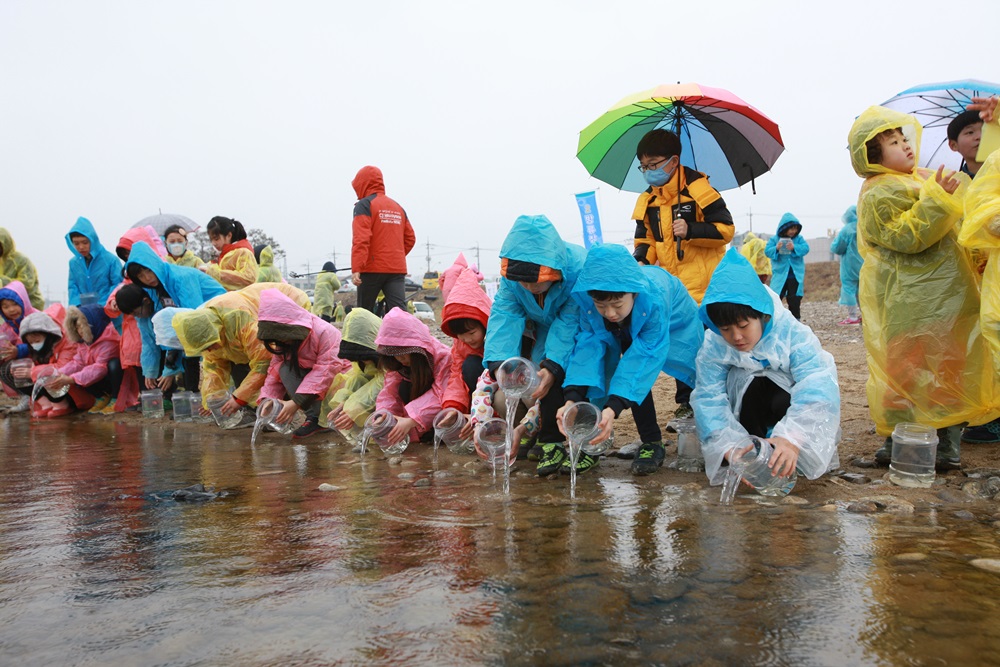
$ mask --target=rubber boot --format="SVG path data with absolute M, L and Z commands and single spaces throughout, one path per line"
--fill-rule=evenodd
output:
M 939 440 L 937 448 L 935 466 L 936 472 L 945 472 L 953 470 L 957 470 L 961 468 L 960 456 L 960 444 L 963 427 L 959 425 L 936 430 Z

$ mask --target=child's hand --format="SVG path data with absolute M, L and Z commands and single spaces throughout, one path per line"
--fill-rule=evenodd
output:
M 673 230 L 673 235 L 686 240 L 689 228 L 688 224 L 682 217 L 678 217 L 673 220 L 672 226 Z
M 235 399 L 231 397 L 228 401 L 221 406 L 220 411 L 224 416 L 230 416 L 236 413 L 241 407 L 239 403 Z
M 173 384 L 175 376 L 164 376 L 154 381 L 157 387 L 164 391 L 168 390 Z
M 16 355 L 17 351 L 15 347 L 8 344 L 4 344 L 0 349 L 0 359 L 5 361 L 12 358 Z
M 401 418 L 398 419 L 395 427 L 388 434 L 387 439 L 391 446 L 401 442 L 417 425 L 415 420 L 408 418 Z
M 539 384 L 532 396 L 533 399 L 539 400 L 547 395 L 553 384 L 555 379 L 552 373 L 545 369 L 541 369 L 538 374 L 539 380 Z
M 288 423 L 299 409 L 299 406 L 292 400 L 285 401 L 281 401 L 282 408 L 274 420 L 276 424 L 283 424 Z
M 779 437 L 773 437 L 766 440 L 774 446 L 773 454 L 768 464 L 774 474 L 780 477 L 789 477 L 794 471 L 796 466 L 799 453 L 799 448 L 786 439 Z
M 14 378 L 21 379 L 30 378 L 31 374 L 31 367 L 20 367 L 13 370 L 12 374 Z
M 462 440 L 466 440 L 471 439 L 474 435 L 474 426 L 471 420 L 466 415 L 464 424 L 462 428 L 459 433 L 458 437 Z
M 989 97 L 972 97 L 972 104 L 968 105 L 967 110 L 972 110 L 979 111 L 980 118 L 987 123 L 993 122 L 996 118 L 996 111 L 1000 97 L 994 96 Z
M 46 388 L 55 391 L 71 385 L 73 384 L 73 379 L 69 376 L 64 374 L 60 374 L 51 381 L 45 384 Z
M 956 177 L 956 171 L 951 171 L 946 177 L 944 174 L 944 165 L 940 165 L 935 175 L 935 181 L 949 194 L 954 194 L 957 189 L 958 189 L 960 182 Z
M 591 441 L 591 443 L 600 443 L 605 441 L 611 436 L 613 425 L 615 418 L 614 410 L 611 408 L 603 408 L 601 415 L 601 420 L 599 424 L 600 429 L 598 433 Z
M 345 413 L 342 405 L 339 405 L 328 413 L 328 422 L 340 430 L 348 430 L 354 426 L 354 422 L 349 415 Z
M 556 419 L 557 427 L 560 433 L 568 437 L 568 435 L 565 430 L 563 422 L 564 413 L 569 407 L 573 405 L 573 401 L 567 401 L 563 406 L 558 409 L 556 415 Z

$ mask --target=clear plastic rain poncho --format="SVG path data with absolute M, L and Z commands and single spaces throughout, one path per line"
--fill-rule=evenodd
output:
M 852 164 L 857 174 L 865 179 L 858 201 L 858 244 L 864 263 L 861 270 L 859 297 L 869 369 L 867 397 L 878 434 L 888 437 L 897 423 L 914 422 L 937 429 L 964 423 L 981 424 L 1000 416 L 996 378 L 979 321 L 980 304 L 978 277 L 969 251 L 958 244 L 958 232 L 963 213 L 963 200 L 969 181 L 963 173 L 956 176 L 963 182 L 954 194 L 949 194 L 936 182 L 934 172 L 919 167 L 910 173 L 899 173 L 867 161 L 866 142 L 886 130 L 900 128 L 916 152 L 921 129 L 914 117 L 880 107 L 870 107 L 857 118 L 848 135 Z
M 989 258 L 982 279 L 981 325 L 984 336 L 990 344 L 993 354 L 994 374 L 1000 378 L 1000 149 L 989 155 L 967 191 L 964 204 L 965 218 L 959 238 L 964 246 L 989 253 Z
M 163 348 L 177 350 L 183 350 L 183 346 L 180 341 L 172 324 L 173 316 L 183 313 L 189 313 L 194 311 L 192 309 L 168 307 L 154 314 L 151 319 L 154 333 L 157 345 Z
M 753 267 L 734 249 L 730 249 L 714 272 L 699 310 L 699 316 L 708 329 L 697 357 L 697 382 L 691 398 L 706 465 L 706 473 L 712 485 L 722 484 L 727 470 L 720 466 L 727 451 L 746 442 L 748 433 L 739 420 L 743 397 L 754 377 L 767 377 L 791 395 L 790 408 L 773 428 L 770 436 L 785 438 L 800 449 L 796 468 L 809 479 L 815 479 L 839 464 L 837 445 L 840 438 L 840 397 L 835 360 L 822 347 L 812 330 L 794 318 L 782 304 L 778 296 L 756 278 Z M 727 343 L 707 314 L 707 304 L 721 302 L 744 304 L 773 317 L 764 324 L 762 337 L 750 352 L 741 352 Z
M 831 245 L 831 252 L 840 256 L 840 273 L 841 287 L 839 303 L 845 306 L 858 306 L 859 276 L 863 260 L 858 249 L 857 236 L 857 206 L 850 206 L 841 217 L 844 224 Z
M 274 263 L 274 252 L 271 246 L 267 245 L 261 250 L 258 264 L 257 283 L 270 282 L 277 283 L 284 282 L 280 271 Z
M 353 362 L 350 370 L 336 376 L 326 396 L 320 415 L 320 424 L 328 427 L 327 416 L 331 410 L 342 405 L 345 413 L 353 420 L 356 426 L 362 427 L 370 414 L 374 411 L 377 397 L 384 385 L 385 375 L 375 361 Z M 376 347 L 375 340 L 381 325 L 381 319 L 365 309 L 356 308 L 344 319 L 341 347 L 346 343 L 363 346 L 375 351 Z
M 744 237 L 742 246 L 740 252 L 751 264 L 758 275 L 772 275 L 772 268 L 771 261 L 765 253 L 766 242 L 749 231 Z
M 29 258 L 16 250 L 15 242 L 7 229 L 0 227 L 0 286 L 4 286 L 13 281 L 18 281 L 23 284 L 29 299 L 33 307 L 40 310 L 46 306 L 39 287 L 37 270 Z
M 323 271 L 317 276 L 314 291 L 312 313 L 321 317 L 325 316 L 332 319 L 334 315 L 335 307 L 335 294 L 341 287 L 341 283 L 336 274 L 331 271 Z
M 175 316 L 171 322 L 188 357 L 202 356 L 202 367 L 200 388 L 204 406 L 210 393 L 227 390 L 230 386 L 232 364 L 250 365 L 250 372 L 232 395 L 248 404 L 254 404 L 265 381 L 272 356 L 257 337 L 260 296 L 265 289 L 278 289 L 304 308 L 310 307 L 308 297 L 303 291 L 285 283 L 259 283 L 214 298 L 195 310 Z M 216 344 L 222 345 L 217 349 L 207 349 Z

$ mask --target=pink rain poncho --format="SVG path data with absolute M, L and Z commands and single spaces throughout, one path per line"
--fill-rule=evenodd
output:
M 471 393 L 462 376 L 462 367 L 469 355 L 477 355 L 481 357 L 484 353 L 484 347 L 474 349 L 454 335 L 449 324 L 456 319 L 473 319 L 480 323 L 485 331 L 488 321 L 492 302 L 480 286 L 477 274 L 471 270 L 465 268 L 457 276 L 442 311 L 442 330 L 448 335 L 454 337 L 451 354 L 451 370 L 443 404 L 445 408 L 452 407 L 467 413 L 470 407 Z

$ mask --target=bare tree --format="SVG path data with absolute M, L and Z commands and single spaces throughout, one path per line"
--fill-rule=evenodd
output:
M 196 255 L 204 261 L 208 262 L 217 258 L 218 254 L 212 245 L 207 232 L 203 230 L 188 234 L 188 248 Z M 283 258 L 286 253 L 272 237 L 258 227 L 247 230 L 247 239 L 252 246 L 268 245 L 272 248 L 275 260 Z

